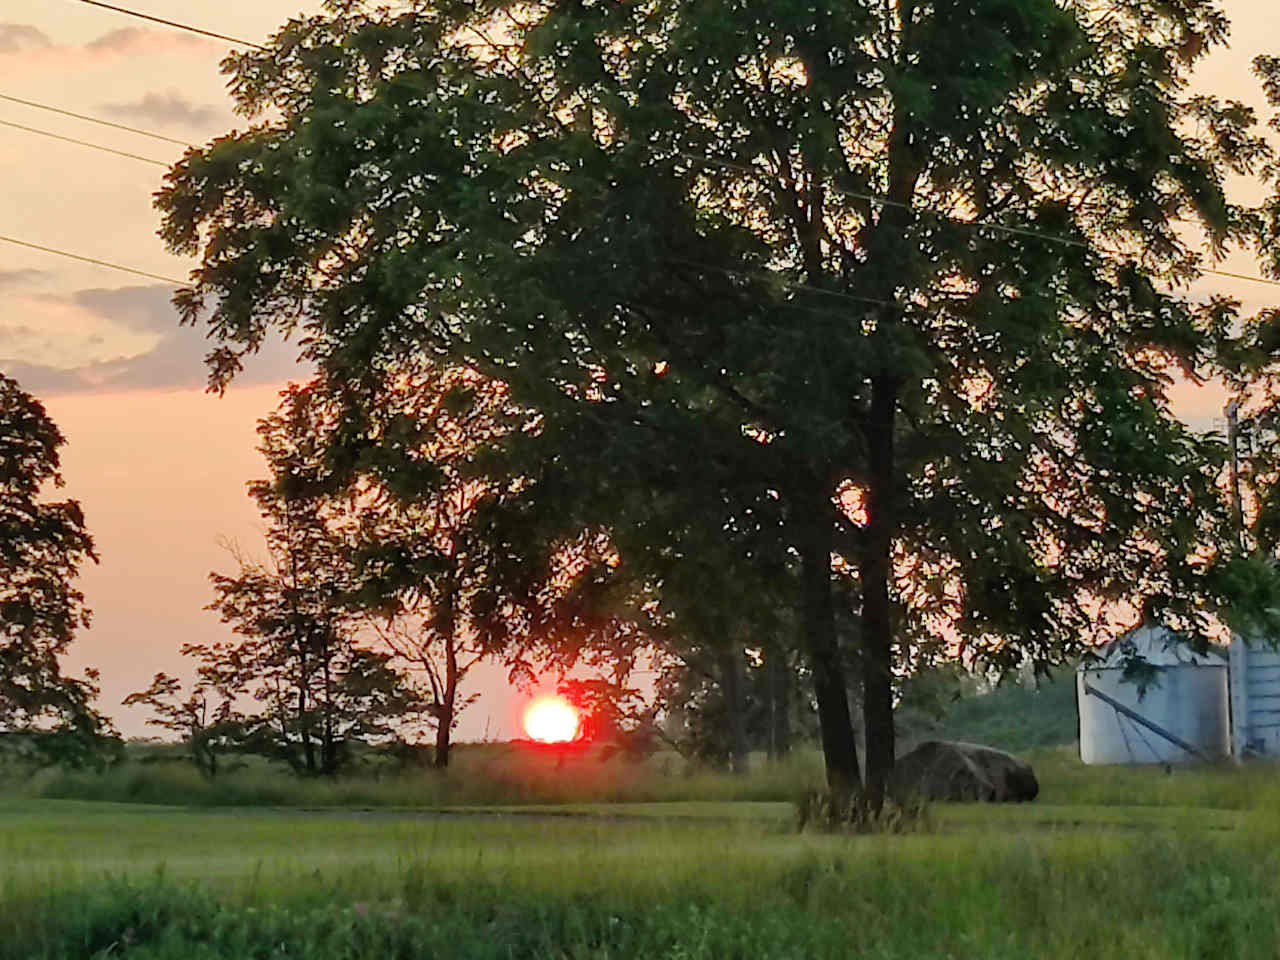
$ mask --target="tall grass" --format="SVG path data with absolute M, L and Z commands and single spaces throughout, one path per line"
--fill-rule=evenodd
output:
M 190 806 L 420 808 L 458 806 L 488 806 L 750 801 L 790 802 L 823 783 L 822 757 L 816 750 L 797 751 L 787 762 L 770 764 L 755 756 L 752 772 L 743 777 L 687 766 L 668 754 L 640 762 L 593 748 L 554 749 L 526 743 L 471 745 L 456 751 L 454 764 L 448 771 L 358 769 L 338 778 L 300 778 L 281 768 L 258 764 L 208 780 L 187 764 L 126 762 L 103 773 L 50 771 L 0 789 L 4 793 L 51 798 Z M 1040 783 L 1039 805 L 1172 806 L 1237 810 L 1280 809 L 1280 767 L 1269 764 L 1197 766 L 1084 767 L 1073 746 L 1032 750 L 1023 755 L 1032 763 Z
M 1211 833 L 1087 831 L 840 837 L 770 833 L 747 825 L 603 824 L 598 822 L 280 815 L 267 813 L 135 812 L 74 804 L 19 813 L 20 829 L 0 832 L 0 958 L 31 960 L 125 956 L 137 960 L 248 958 L 648 958 L 1063 958 L 1274 957 L 1280 942 L 1280 891 L 1274 875 L 1273 831 Z
M 1186 807 L 1234 810 L 1280 810 L 1280 765 L 1270 762 L 1253 761 L 1243 764 L 1228 762 L 1212 765 L 1177 765 L 1167 768 L 1157 765 L 1125 766 L 1086 766 L 1079 760 L 1077 748 L 1073 746 L 1036 750 L 1026 753 L 1041 783 L 1040 801 L 1047 803 L 1077 805 Z
M 25 794 L 49 798 L 202 806 L 409 807 L 686 801 L 788 801 L 823 782 L 822 758 L 814 751 L 802 751 L 783 763 L 768 763 L 758 756 L 752 773 L 744 777 L 687 766 L 671 754 L 640 761 L 587 746 L 549 747 L 516 741 L 508 744 L 470 745 L 455 751 L 453 765 L 445 772 L 418 768 L 397 772 L 384 769 L 358 769 L 338 778 L 299 778 L 280 768 L 257 765 L 219 775 L 211 781 L 187 764 L 126 762 L 104 772 L 48 771 L 12 789 Z

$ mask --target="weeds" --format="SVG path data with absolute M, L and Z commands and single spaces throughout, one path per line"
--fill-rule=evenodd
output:
M 829 832 L 875 833 L 899 834 L 909 832 L 927 832 L 934 828 L 927 801 L 918 797 L 903 801 L 887 798 L 879 811 L 870 810 L 861 798 L 856 796 L 840 797 L 828 788 L 806 791 L 796 803 L 796 825 L 799 832 L 811 829 Z

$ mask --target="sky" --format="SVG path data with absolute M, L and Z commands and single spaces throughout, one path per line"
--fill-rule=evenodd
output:
M 271 343 L 222 398 L 204 392 L 206 343 L 200 330 L 179 327 L 169 300 L 172 285 L 0 241 L 0 369 L 40 398 L 69 440 L 63 452 L 66 493 L 81 500 L 102 560 L 80 578 L 95 621 L 77 640 L 68 667 L 96 665 L 103 671 L 101 705 L 127 736 L 146 734 L 144 713 L 119 706 L 126 694 L 146 687 L 156 670 L 187 676 L 179 645 L 222 638 L 227 630 L 205 606 L 211 598 L 207 573 L 234 567 L 225 545 L 233 541 L 252 552 L 260 546 L 262 528 L 244 487 L 265 471 L 255 447 L 255 422 L 274 407 L 278 390 L 290 378 L 304 376 L 290 344 Z M 198 143 L 245 124 L 232 113 L 218 65 L 228 45 L 72 0 L 0 0 L 0 97 L 33 101 Z M 181 281 L 192 264 L 165 252 L 150 199 L 168 165 L 184 148 L 0 100 L 0 235 Z M 1258 53 L 1280 54 L 1280 19 L 1269 0 L 1227 0 L 1224 6 L 1233 23 L 1231 46 L 1211 54 L 1196 74 L 1199 89 L 1265 107 L 1248 65 Z M 294 15 L 321 11 L 319 1 L 117 0 L 116 4 L 258 43 Z M 480 669 L 470 684 L 482 697 L 459 722 L 459 739 L 516 736 L 520 702 L 498 667 Z M 1221 413 L 1222 393 L 1183 385 L 1174 390 L 1179 412 L 1198 426 L 1209 427 Z M 1214 277 L 1201 290 L 1230 294 L 1254 310 L 1280 298 L 1280 289 Z M 7 122 L 89 141 L 135 155 L 127 159 L 12 128 Z M 1238 253 L 1223 268 L 1255 275 L 1252 259 Z M 1259 199 L 1257 184 L 1234 183 L 1238 201 Z

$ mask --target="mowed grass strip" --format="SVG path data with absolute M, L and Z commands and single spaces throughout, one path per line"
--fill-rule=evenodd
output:
M 867 836 L 796 835 L 764 820 L 697 817 L 615 820 L 592 817 L 353 815 L 252 810 L 200 811 L 84 803 L 10 804 L 0 815 L 0 958 L 169 958 L 600 957 L 1272 957 L 1280 947 L 1280 891 L 1276 821 L 1258 812 L 1226 829 L 1115 829 L 1097 825 L 1002 829 L 1008 817 L 1029 817 L 1036 808 L 942 807 L 943 817 L 968 817 L 971 825 L 932 833 Z
M 4 795 L 199 807 L 419 808 L 616 805 L 655 804 L 759 803 L 785 806 L 824 782 L 821 756 L 814 750 L 799 751 L 784 763 L 768 763 L 762 755 L 754 757 L 751 774 L 742 777 L 690 766 L 671 754 L 660 754 L 641 760 L 587 744 L 563 748 L 516 742 L 460 746 L 453 766 L 447 771 L 358 767 L 341 777 L 305 779 L 258 761 L 209 781 L 171 750 L 159 754 L 166 762 L 128 761 L 103 773 L 52 771 L 0 781 L 0 809 Z M 1026 753 L 1041 784 L 1037 805 L 1200 807 L 1208 809 L 1253 810 L 1280 809 L 1280 770 L 1273 764 L 1161 767 L 1085 767 L 1073 746 L 1034 749 Z

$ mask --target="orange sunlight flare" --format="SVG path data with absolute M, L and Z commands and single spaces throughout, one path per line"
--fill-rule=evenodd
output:
M 578 711 L 562 698 L 557 696 L 543 696 L 534 700 L 524 712 L 524 729 L 531 740 L 547 743 L 559 743 L 571 741 L 577 736 L 579 725 Z

